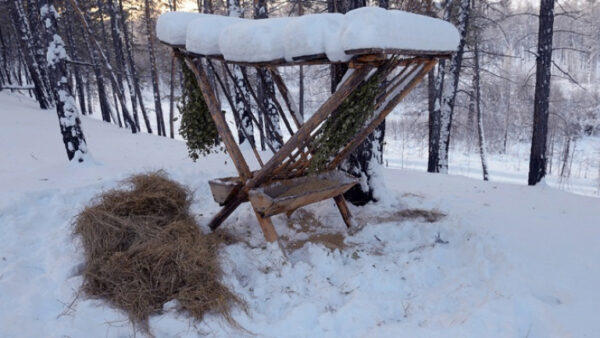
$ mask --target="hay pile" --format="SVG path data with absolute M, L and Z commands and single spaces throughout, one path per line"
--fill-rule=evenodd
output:
M 106 300 L 112 305 L 125 311 L 133 322 L 147 330 L 148 316 L 161 312 L 163 304 L 174 299 L 178 301 L 182 310 L 200 321 L 207 312 L 219 313 L 231 322 L 230 309 L 234 304 L 243 305 L 240 299 L 219 282 L 221 271 L 217 257 L 218 245 L 223 242 L 223 238 L 213 234 L 203 236 L 189 211 L 192 196 L 185 187 L 168 179 L 163 172 L 132 176 L 124 182 L 132 187 L 128 190 L 110 190 L 96 197 L 92 205 L 85 208 L 76 218 L 74 233 L 81 238 L 86 260 L 86 266 L 83 272 L 84 282 L 81 290 L 90 297 Z

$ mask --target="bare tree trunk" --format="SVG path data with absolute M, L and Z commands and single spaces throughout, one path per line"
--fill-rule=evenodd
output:
M 116 93 L 115 89 L 114 91 L 115 84 L 113 82 L 113 91 L 112 93 L 114 106 L 116 114 L 115 113 L 116 116 L 113 116 L 113 121 L 116 117 L 117 123 L 118 121 L 118 126 L 122 128 L 123 126 L 123 124 L 121 118 L 121 114 L 119 108 L 118 101 Z M 122 88 L 116 88 L 119 90 Z M 116 85 L 117 87 L 119 86 L 117 85 Z
M 125 72 L 125 59 L 123 51 L 122 32 L 120 22 L 121 21 L 120 12 L 117 8 L 115 0 L 108 0 L 107 7 L 110 19 L 111 34 L 115 58 L 116 71 L 117 85 L 120 92 L 124 94 L 123 75 Z M 133 122 L 135 125 L 135 129 L 139 129 L 139 124 L 136 118 L 137 114 L 134 114 Z M 123 95 L 123 100 L 126 105 L 127 100 L 125 95 Z M 125 121 L 126 125 L 129 123 L 126 119 Z M 136 106 L 132 104 L 132 108 Z M 130 84 L 129 87 L 131 89 Z
M 555 139 L 556 131 L 556 127 L 553 127 L 551 131 L 550 138 L 550 150 L 548 156 L 548 164 L 547 162 L 548 168 L 548 174 L 552 174 L 554 155 Z
M 2 61 L 2 68 L 5 75 L 4 82 L 6 84 L 12 84 L 11 74 L 12 64 L 9 59 L 8 52 L 7 44 L 5 40 L 4 32 L 0 26 L 0 45 Z
M 528 185 L 534 185 L 541 181 L 546 175 L 546 157 L 548 122 L 548 118 L 551 72 L 554 11 L 554 0 L 541 0 L 540 5 L 538 37 L 538 44 L 536 62 L 536 80 L 534 104 L 533 132 L 529 166 Z
M 561 179 L 567 177 L 567 169 L 569 160 L 571 137 L 566 132 L 565 139 L 563 153 L 562 160 L 562 164 L 560 172 L 560 175 Z
M 93 66 L 92 67 L 96 80 L 97 89 L 99 102 L 101 111 L 102 120 L 106 122 L 111 122 L 111 118 L 113 114 L 106 92 L 104 75 L 100 67 L 99 62 L 99 58 L 98 53 L 91 45 L 87 37 L 88 33 L 84 31 L 84 36 Z M 116 123 L 118 122 L 114 121 Z
M 18 27 L 18 32 L 20 36 L 20 46 L 23 53 L 28 71 L 35 87 L 34 91 L 35 97 L 39 104 L 41 109 L 46 109 L 50 107 L 52 103 L 52 99 L 47 96 L 48 90 L 45 84 L 41 73 L 40 66 L 37 62 L 35 52 L 35 47 L 33 44 L 34 38 L 31 31 L 21 0 L 14 0 L 11 9 L 13 19 Z
M 170 138 L 174 138 L 174 122 L 175 118 L 174 113 L 174 103 L 175 99 L 174 95 L 175 87 L 175 77 L 176 73 L 177 61 L 174 55 L 171 58 L 170 84 L 170 92 L 169 99 L 170 97 L 169 116 Z M 173 6 L 169 9 L 172 11 L 177 11 L 177 0 L 172 0 L 168 3 Z
M 211 0 L 204 0 L 203 3 L 204 13 L 213 13 L 213 9 L 212 2 Z M 201 0 L 197 0 L 199 1 Z
M 475 107 L 476 95 L 474 89 L 471 89 L 468 93 L 469 99 L 466 130 L 467 130 L 467 149 L 470 154 L 472 148 L 475 132 L 475 127 L 476 111 Z M 473 88 L 475 88 L 475 81 L 473 78 Z
M 85 88 L 88 100 L 87 101 L 87 110 L 90 116 L 94 114 L 92 103 L 92 97 L 91 88 L 89 82 L 89 78 L 88 76 L 88 80 L 85 81 Z
M 43 0 L 44 4 L 41 9 L 41 14 L 45 22 L 45 27 L 50 38 L 50 40 L 47 50 L 47 60 L 50 71 L 54 74 L 50 77 L 56 80 L 56 84 L 53 88 L 55 98 L 57 113 L 63 140 L 69 161 L 79 162 L 80 163 L 85 161 L 87 156 L 87 147 L 74 99 L 69 88 L 67 80 L 69 76 L 66 65 L 67 59 L 63 41 L 57 33 L 57 22 L 58 14 L 56 11 L 52 0 Z
M 108 37 L 106 31 L 104 19 L 104 5 L 103 0 L 97 0 L 96 2 L 98 10 L 99 21 L 102 41 L 102 45 L 99 49 L 101 54 L 106 57 L 107 63 L 106 61 L 105 67 L 108 71 L 112 71 L 112 66 L 110 66 L 110 48 L 107 52 L 108 44 Z M 114 110 L 110 111 L 113 122 L 117 123 L 119 127 L 124 127 L 121 119 L 117 101 L 116 96 L 116 92 L 120 90 L 120 86 L 114 82 L 110 83 L 112 89 L 113 103 Z M 88 22 L 90 22 L 88 17 Z M 100 43 L 97 44 L 100 46 Z M 107 68 L 106 65 L 109 65 Z
M 153 27 L 151 17 L 151 5 L 149 0 L 145 0 L 145 18 L 146 30 L 148 37 L 147 47 L 149 52 L 152 83 L 154 96 L 155 109 L 157 121 L 158 136 L 166 136 L 162 107 L 160 96 L 159 80 L 158 75 L 155 53 Z
M 27 0 L 28 19 L 33 39 L 31 42 L 34 47 L 34 54 L 40 70 L 40 74 L 46 90 L 47 96 L 50 100 L 50 105 L 54 104 L 53 99 L 54 97 L 52 89 L 51 81 L 54 82 L 49 73 L 48 68 L 45 51 L 46 44 L 48 40 L 46 30 L 41 27 L 42 24 L 40 20 L 40 10 L 39 1 Z
M 440 110 L 444 90 L 444 86 L 446 71 L 446 59 L 441 59 L 438 63 L 434 82 L 430 77 L 428 90 L 432 90 L 431 86 L 433 86 L 433 96 L 430 91 L 428 129 L 429 133 L 428 142 L 428 164 L 427 171 L 433 173 L 440 172 L 440 148 L 441 126 L 441 108 Z M 452 9 L 452 0 L 445 0 L 443 5 L 444 9 L 444 20 L 449 21 Z M 430 73 L 431 76 L 433 70 Z
M 299 80 L 298 84 L 299 88 L 298 108 L 298 112 L 301 118 L 304 119 L 304 68 L 301 64 L 299 67 Z M 304 10 L 302 0 L 299 0 L 297 4 L 298 4 L 298 16 L 302 16 L 304 14 Z
M 458 89 L 458 85 L 461 68 L 464 49 L 465 44 L 470 13 L 470 0 L 460 0 L 458 23 L 458 30 L 460 34 L 460 40 L 457 52 L 452 58 L 449 73 L 449 82 L 442 92 L 442 95 L 437 96 L 442 100 L 437 100 L 435 104 L 435 108 L 440 110 L 440 125 L 439 148 L 439 156 L 437 170 L 436 172 L 444 173 L 448 173 L 448 157 L 450 141 L 451 129 L 455 101 Z
M 127 55 L 127 59 L 129 67 L 129 74 L 134 90 L 134 92 L 130 94 L 132 98 L 132 104 L 134 111 L 134 118 L 138 126 L 139 124 L 136 111 L 136 99 L 139 100 L 140 110 L 141 110 L 145 125 L 148 133 L 152 134 L 152 130 L 149 119 L 148 114 L 146 110 L 141 91 L 138 75 L 135 66 L 132 49 L 132 44 L 129 33 L 126 23 L 124 19 L 124 13 L 122 0 L 119 0 L 122 24 L 122 29 L 124 34 L 125 46 L 125 50 Z
M 73 23 L 72 18 L 73 12 L 71 6 L 66 6 L 66 12 L 65 21 L 66 19 L 65 29 L 69 45 L 69 51 L 72 60 L 76 59 L 77 54 L 77 48 L 73 34 Z M 78 98 L 80 110 L 83 115 L 87 114 L 85 99 L 85 91 L 83 81 L 80 72 L 79 66 L 75 64 L 71 68 L 74 74 L 75 80 L 75 87 L 78 94 Z
M 489 178 L 488 167 L 485 150 L 485 136 L 483 126 L 481 106 L 480 73 L 480 63 L 479 46 L 478 41 L 479 37 L 476 32 L 474 40 L 474 73 L 473 80 L 475 88 L 476 113 L 477 117 L 478 141 L 478 145 L 482 167 L 483 180 L 488 182 Z
M 88 21 L 78 6 L 76 0 L 68 0 L 72 6 L 75 13 L 78 17 L 84 29 L 88 34 L 89 38 L 96 48 L 92 49 L 99 54 L 110 77 L 111 82 L 120 102 L 124 119 L 128 123 L 131 128 L 132 133 L 137 133 L 138 129 L 130 115 L 127 106 L 125 102 L 125 98 L 123 92 L 119 90 L 119 86 L 117 84 L 117 79 L 111 66 L 108 58 L 102 49 L 100 45 L 93 34 L 88 24 Z
M 283 136 L 281 131 L 279 114 L 275 103 L 272 98 L 275 96 L 275 92 L 274 83 L 270 74 L 270 73 L 259 70 L 259 80 L 260 87 L 259 94 L 259 100 L 262 100 L 262 104 L 265 109 L 263 113 L 265 122 L 265 132 L 267 141 L 271 148 L 276 150 L 280 149 L 282 145 Z M 254 19 L 263 19 L 268 18 L 267 0 L 254 0 Z

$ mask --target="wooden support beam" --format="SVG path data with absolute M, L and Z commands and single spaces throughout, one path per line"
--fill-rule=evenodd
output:
M 278 237 L 270 217 L 264 217 L 259 214 L 255 209 L 254 211 L 255 215 L 262 230 L 264 236 L 267 241 L 271 243 L 276 241 Z
M 190 58 L 185 58 L 185 62 L 195 75 L 212 117 L 216 125 L 220 135 L 242 180 L 245 181 L 251 178 L 252 174 L 240 150 L 235 141 L 222 113 L 218 108 L 217 102 L 214 91 L 212 90 L 205 71 L 202 65 L 196 65 Z M 241 193 L 247 193 L 247 190 L 243 191 L 241 190 L 236 197 L 221 210 L 211 221 L 209 225 L 213 231 L 217 226 L 214 224 L 219 224 L 241 204 Z M 277 235 L 270 218 L 262 216 L 255 212 L 258 221 L 266 240 L 270 242 L 277 240 Z M 214 223 L 215 219 L 220 220 L 219 223 Z M 222 210 L 228 210 L 224 214 Z
M 323 122 L 343 101 L 349 94 L 359 86 L 369 73 L 371 69 L 370 67 L 365 67 L 353 72 L 323 104 L 302 126 L 265 165 L 246 185 L 245 189 L 250 189 L 263 182 L 264 180 L 272 171 L 279 164 L 287 157 L 301 144 L 310 136 L 311 132 Z
M 352 223 L 351 214 L 344 198 L 343 195 L 338 195 L 333 198 L 339 210 L 343 220 L 347 227 L 347 228 L 351 228 L 352 227 Z
M 390 96 L 394 95 L 399 86 L 405 84 L 406 79 L 410 79 L 417 70 L 419 70 L 421 65 L 426 62 L 417 61 L 412 64 L 407 65 L 402 69 L 398 75 L 388 82 L 386 88 L 384 88 L 384 92 L 377 98 L 374 110 L 377 111 L 380 107 L 380 106 L 386 102 Z

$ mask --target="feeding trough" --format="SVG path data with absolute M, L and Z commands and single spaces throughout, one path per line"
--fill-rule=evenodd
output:
M 241 204 L 250 200 L 258 221 L 267 241 L 274 242 L 277 238 L 270 216 L 323 200 L 333 198 L 346 225 L 351 226 L 351 216 L 342 194 L 358 181 L 336 169 L 384 120 L 400 102 L 433 68 L 439 58 L 448 58 L 458 47 L 459 33 L 451 24 L 442 20 L 400 11 L 370 7 L 353 10 L 345 14 L 318 14 L 298 17 L 252 20 L 214 15 L 173 12 L 162 14 L 157 23 L 157 37 L 172 48 L 194 74 L 219 135 L 240 176 L 209 181 L 214 200 L 224 207 L 210 220 L 209 227 L 214 230 Z M 273 155 L 264 163 L 254 143 L 249 142 L 260 168 L 252 173 L 231 131 L 222 111 L 219 88 L 235 116 L 239 116 L 239 105 L 234 104 L 234 92 L 241 84 L 249 91 L 250 97 L 242 97 L 243 105 L 249 110 L 255 128 L 264 133 L 264 126 L 254 114 L 255 106 L 264 117 L 267 113 L 263 101 L 256 96 L 259 85 L 269 82 L 274 84 L 280 95 L 269 89 L 265 94 L 273 103 L 290 137 L 281 140 L 282 147 L 272 150 Z M 350 70 L 327 100 L 304 120 L 278 68 L 290 66 L 330 65 L 344 62 Z M 361 116 L 363 107 L 354 105 L 361 97 L 368 107 Z M 346 119 L 342 112 L 354 111 L 353 119 Z M 357 121 L 349 131 L 343 121 Z M 251 81 L 247 72 L 254 72 L 256 81 Z M 333 139 L 340 142 L 323 143 Z
M 294 210 L 303 206 L 334 197 L 344 193 L 353 186 L 358 183 L 358 179 L 340 171 L 332 171 L 316 175 L 312 175 L 280 181 L 258 188 L 248 191 L 249 199 L 254 209 L 264 217 L 272 216 L 277 214 Z
M 209 180 L 209 184 L 213 198 L 218 204 L 222 206 L 226 202 L 227 198 L 231 195 L 234 190 L 239 189 L 242 185 L 241 179 L 238 177 L 226 177 L 224 178 L 220 178 Z

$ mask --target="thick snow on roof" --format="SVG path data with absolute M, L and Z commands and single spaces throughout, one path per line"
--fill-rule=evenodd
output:
M 264 62 L 284 59 L 290 61 L 299 57 L 324 54 L 332 61 L 347 61 L 352 57 L 345 52 L 358 49 L 393 49 L 407 51 L 436 52 L 450 52 L 456 50 L 459 40 L 458 30 L 451 24 L 442 20 L 396 10 L 387 10 L 376 7 L 363 7 L 344 14 L 317 14 L 295 17 L 254 20 L 204 14 L 176 12 L 171 12 L 161 15 L 157 23 L 157 36 L 161 41 L 174 45 L 185 45 L 188 51 L 204 55 L 222 55 L 227 61 Z
M 219 37 L 224 30 L 228 27 L 238 23 L 252 20 L 234 17 L 230 17 L 214 15 L 204 15 L 200 19 L 194 20 L 189 23 L 187 27 L 187 37 L 184 42 L 187 50 L 205 55 L 221 55 L 222 53 L 219 44 Z
M 168 12 L 159 16 L 156 26 L 156 31 L 158 39 L 164 42 L 174 45 L 185 45 L 187 27 L 190 22 L 204 16 L 208 16 L 199 13 L 181 12 Z

